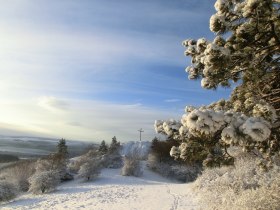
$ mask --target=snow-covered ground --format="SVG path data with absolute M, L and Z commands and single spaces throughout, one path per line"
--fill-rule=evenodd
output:
M 192 191 L 191 188 L 191 184 L 183 184 L 168 180 L 151 171 L 144 167 L 144 172 L 143 176 L 138 178 L 134 177 L 125 177 L 120 175 L 120 169 L 103 169 L 99 178 L 92 182 L 82 183 L 78 180 L 68 182 L 59 186 L 57 191 L 43 195 L 32 195 L 28 193 L 20 196 L 13 201 L 0 207 L 2 210 L 15 209 L 22 209 L 26 210 L 33 209 L 39 209 L 58 210 L 63 209 L 106 210 L 186 210 L 199 209 Z

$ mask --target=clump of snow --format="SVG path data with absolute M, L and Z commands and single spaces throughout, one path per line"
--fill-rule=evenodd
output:
M 240 138 L 240 136 L 238 139 L 238 136 L 236 132 L 236 127 L 235 129 L 232 125 L 230 126 L 229 126 L 223 129 L 221 136 L 221 140 L 225 143 L 229 145 L 233 144 L 237 144 L 239 142 Z
M 201 86 L 204 88 L 209 88 L 213 87 L 213 83 L 214 84 L 209 78 L 203 78 L 201 81 Z
M 169 136 L 173 135 L 174 133 L 174 132 L 178 131 L 181 126 L 181 123 L 172 119 L 169 120 L 164 122 L 163 125 L 163 129 L 165 133 Z
M 223 113 L 221 112 L 215 112 L 212 110 L 198 110 L 196 109 L 187 115 L 183 115 L 182 121 L 183 125 L 187 127 L 188 128 L 190 133 L 195 136 L 208 135 L 214 134 L 217 131 L 224 125 Z
M 164 131 L 163 126 L 164 121 L 162 120 L 156 120 L 154 124 L 155 131 L 158 133 L 160 133 Z
M 204 48 L 206 48 L 208 43 L 206 39 L 205 38 L 201 38 L 197 40 L 197 49 L 200 53 L 201 52 L 204 50 L 206 49 Z
M 224 28 L 226 23 L 225 18 L 223 15 L 215 14 L 211 16 L 210 21 L 210 30 L 213 32 L 217 32 Z
M 229 4 L 229 2 L 225 0 L 217 0 L 215 4 L 214 5 L 215 8 L 218 13 L 220 13 L 225 10 L 226 6 L 227 8 Z
M 252 138 L 252 140 L 261 142 L 267 140 L 270 135 L 271 131 L 269 127 L 269 123 L 264 120 L 260 118 L 251 117 L 246 120 L 246 121 L 242 126 L 243 133 L 246 134 Z
M 256 104 L 253 109 L 253 116 L 256 117 L 261 117 L 270 122 L 273 123 L 277 120 L 277 116 L 276 111 L 273 107 L 267 104 Z

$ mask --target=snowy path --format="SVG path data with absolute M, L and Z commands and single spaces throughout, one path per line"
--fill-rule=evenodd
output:
M 98 179 L 92 182 L 86 183 L 80 183 L 79 180 L 72 181 L 61 185 L 56 192 L 43 195 L 35 195 L 26 194 L 19 197 L 14 201 L 1 207 L 0 208 L 4 210 L 13 209 L 22 209 L 26 210 L 33 209 L 45 209 L 52 210 L 69 209 L 100 210 L 186 210 L 199 209 L 195 204 L 191 189 L 190 184 L 179 184 L 166 179 L 146 169 L 143 176 L 139 178 L 133 177 L 124 177 L 120 175 L 120 169 L 104 169 Z

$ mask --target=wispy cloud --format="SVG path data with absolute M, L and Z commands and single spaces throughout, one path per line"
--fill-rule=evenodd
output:
M 170 103 L 178 102 L 182 100 L 178 99 L 166 99 L 165 102 Z
M 137 129 L 142 128 L 145 130 L 144 139 L 152 139 L 156 134 L 153 128 L 154 119 L 168 119 L 174 117 L 179 117 L 179 114 L 175 112 L 166 112 L 166 110 L 154 109 L 142 106 L 137 104 L 133 105 L 114 104 L 106 102 L 87 100 L 60 99 L 51 97 L 42 97 L 47 109 L 41 109 L 42 104 L 34 104 L 33 101 L 27 101 L 21 104 L 11 101 L 4 104 L 0 103 L 0 114 L 1 116 L 0 127 L 6 123 L 5 129 L 24 131 L 28 133 L 34 133 L 42 135 L 40 136 L 64 137 L 70 139 L 86 139 L 98 141 L 100 138 L 109 139 L 115 135 L 122 141 L 133 140 L 138 140 L 138 136 Z M 67 103 L 67 112 L 57 112 L 57 108 L 63 108 Z
M 62 110 L 63 111 L 68 109 L 69 108 L 69 104 L 66 102 L 62 100 L 56 98 L 52 96 L 46 96 L 38 98 L 38 105 L 45 109 L 52 111 Z

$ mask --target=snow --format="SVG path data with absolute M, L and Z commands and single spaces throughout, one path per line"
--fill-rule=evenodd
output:
M 192 191 L 192 184 L 183 184 L 168 180 L 151 171 L 144 167 L 144 172 L 143 176 L 138 178 L 134 177 L 126 177 L 120 175 L 120 169 L 106 169 L 102 170 L 100 177 L 94 181 L 85 183 L 81 183 L 80 180 L 71 181 L 60 185 L 56 192 L 42 195 L 34 195 L 27 193 L 22 195 L 11 202 L 2 206 L 2 210 L 17 209 L 27 210 L 32 209 L 69 209 L 67 210 L 76 209 L 96 209 L 121 210 L 159 210 L 186 210 L 199 209 Z M 145 165 L 145 161 L 141 164 Z
M 221 112 L 216 112 L 209 110 L 193 110 L 192 112 L 187 115 L 183 115 L 184 119 L 185 120 L 182 120 L 183 125 L 187 127 L 188 128 L 190 133 L 195 136 L 198 136 L 202 134 L 206 134 L 207 135 L 212 134 L 219 130 L 223 125 L 224 124 L 224 120 L 223 113 Z
M 260 118 L 249 117 L 243 125 L 242 124 L 243 133 L 249 135 L 253 140 L 261 142 L 267 140 L 269 137 L 271 133 L 271 131 L 269 127 L 268 126 L 269 124 L 265 121 Z
M 137 152 L 140 157 L 140 158 L 145 159 L 148 157 L 148 154 L 150 150 L 151 144 L 151 142 L 147 141 L 131 141 L 124 144 L 122 144 L 122 148 L 121 155 L 125 156 L 126 155 L 130 154 L 132 152 Z

